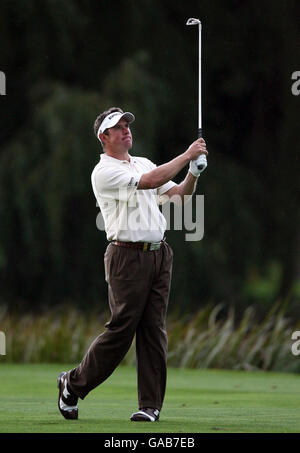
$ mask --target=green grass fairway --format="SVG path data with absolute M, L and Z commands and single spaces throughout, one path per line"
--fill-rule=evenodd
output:
M 56 379 L 60 371 L 69 369 L 75 365 L 22 365 L 0 364 L 0 433 L 59 433 L 223 433 L 295 433 L 300 431 L 300 376 L 292 374 L 234 371 L 169 369 L 166 399 L 159 423 L 131 423 L 129 417 L 137 408 L 136 373 L 134 368 L 122 366 L 104 383 L 88 395 L 84 401 L 79 400 L 79 421 L 68 421 L 62 418 L 57 409 L 57 394 Z

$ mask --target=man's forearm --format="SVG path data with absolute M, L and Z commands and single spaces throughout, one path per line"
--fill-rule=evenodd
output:
M 188 164 L 190 160 L 189 156 L 187 152 L 185 152 L 167 163 L 162 165 L 147 173 L 143 174 L 139 182 L 138 189 L 153 189 L 161 186 L 169 181 L 173 178 Z
M 183 199 L 185 195 L 192 195 L 194 192 L 196 188 L 197 178 L 190 173 L 190 171 L 189 170 L 185 178 L 177 187 L 177 194 L 181 196 L 182 200 Z
M 166 194 L 171 198 L 174 196 L 173 201 L 177 204 L 181 204 L 183 200 L 184 202 L 188 201 L 189 197 L 188 196 L 192 196 L 195 191 L 198 178 L 194 177 L 189 170 L 184 180 L 179 184 L 171 188 Z M 187 199 L 183 198 L 186 196 L 188 197 Z M 179 195 L 180 199 L 177 199 Z

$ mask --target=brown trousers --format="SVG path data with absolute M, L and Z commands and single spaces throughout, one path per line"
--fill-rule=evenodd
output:
M 136 334 L 136 360 L 138 383 L 138 398 L 139 408 L 146 407 L 161 409 L 165 395 L 167 368 L 167 345 L 166 316 L 171 280 L 173 253 L 171 247 L 164 241 L 159 250 L 145 252 L 141 249 L 125 248 L 112 244 L 108 245 L 104 258 L 106 280 L 108 284 L 109 303 L 111 312 L 111 320 L 105 325 L 106 330 L 94 340 L 79 366 L 68 373 L 68 382 L 72 391 L 82 399 L 93 389 L 107 379 L 123 359 L 131 345 Z

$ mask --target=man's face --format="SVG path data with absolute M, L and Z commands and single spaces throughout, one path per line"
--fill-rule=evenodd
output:
M 128 150 L 132 148 L 132 135 L 129 127 L 129 123 L 122 118 L 116 125 L 108 130 L 109 131 L 108 135 L 104 134 L 105 138 L 105 145 L 116 149 L 120 149 L 120 148 Z

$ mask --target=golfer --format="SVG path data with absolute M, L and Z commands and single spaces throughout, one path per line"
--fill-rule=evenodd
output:
M 88 393 L 108 378 L 123 359 L 136 335 L 136 356 L 138 395 L 138 411 L 131 415 L 131 421 L 158 421 L 164 398 L 166 385 L 167 340 L 166 323 L 166 316 L 171 279 L 173 252 L 164 236 L 167 225 L 158 205 L 170 199 L 175 195 L 181 200 L 186 195 L 192 195 L 195 189 L 197 178 L 206 166 L 206 144 L 202 138 L 193 142 L 186 151 L 167 163 L 157 166 L 146 158 L 132 156 L 129 152 L 133 142 L 130 124 L 136 119 L 132 113 L 124 112 L 119 108 L 111 108 L 98 116 L 94 124 L 94 130 L 104 149 L 99 162 L 93 170 L 91 178 L 93 190 L 104 219 L 106 233 L 109 243 L 104 256 L 105 278 L 108 285 L 109 304 L 111 312 L 111 319 L 106 325 L 106 330 L 93 341 L 82 361 L 77 367 L 67 372 L 60 373 L 58 380 L 59 395 L 58 406 L 61 413 L 66 419 L 78 419 L 78 398 L 84 399 Z M 189 163 L 189 170 L 184 180 L 178 185 L 171 180 Z M 195 161 L 201 154 L 203 163 L 200 171 Z

